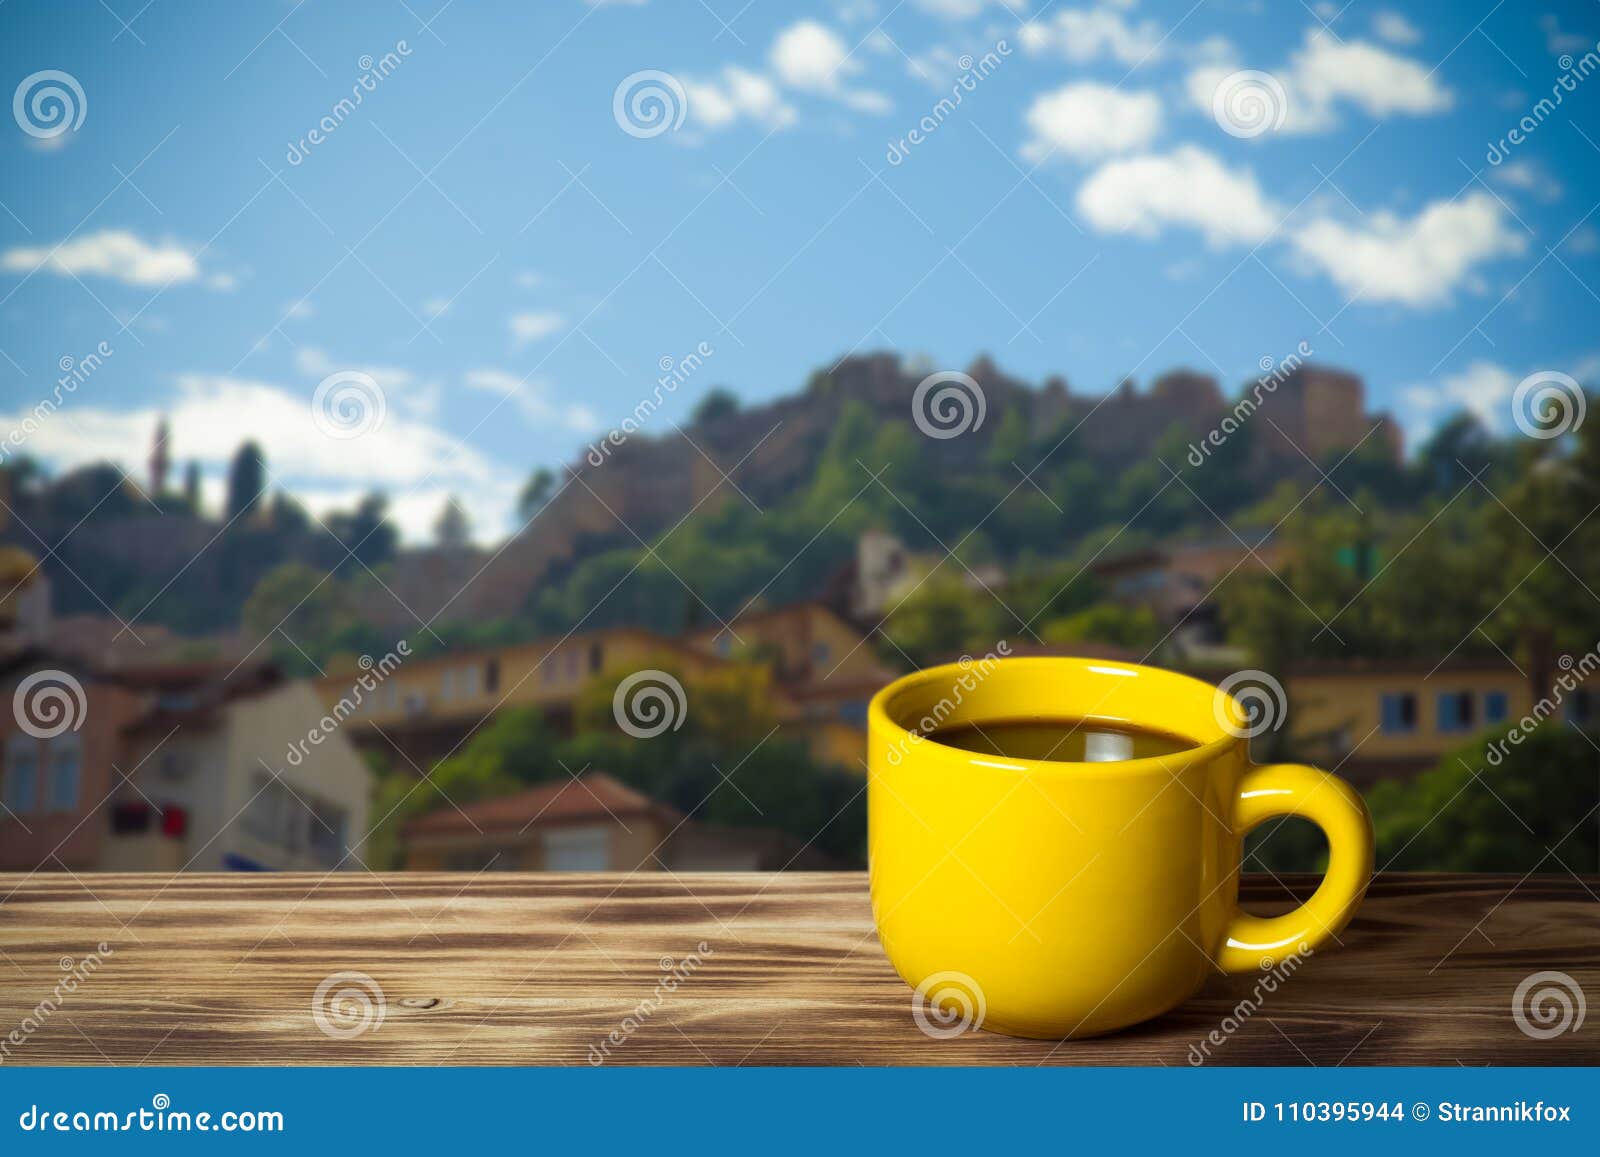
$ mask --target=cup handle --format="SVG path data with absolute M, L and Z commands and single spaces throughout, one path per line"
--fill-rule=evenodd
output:
M 1226 973 L 1252 972 L 1261 968 L 1263 959 L 1275 960 L 1321 947 L 1349 923 L 1371 880 L 1374 856 L 1374 837 L 1370 817 L 1360 796 L 1344 779 L 1299 763 L 1252 767 L 1241 779 L 1232 822 L 1238 839 L 1268 819 L 1297 815 L 1318 824 L 1330 845 L 1327 872 L 1310 900 L 1292 911 L 1272 918 L 1260 918 L 1235 909 L 1216 959 Z

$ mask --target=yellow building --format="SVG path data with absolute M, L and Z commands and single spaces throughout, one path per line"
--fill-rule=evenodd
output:
M 878 678 L 892 679 L 861 632 L 821 603 L 803 602 L 768 610 L 747 611 L 725 625 L 717 624 L 683 635 L 683 644 L 700 652 L 724 658 L 758 662 L 771 667 L 775 681 L 786 686 L 822 687 L 830 684 L 845 685 Z
M 1531 710 L 1533 699 L 1527 679 L 1508 661 L 1452 661 L 1432 670 L 1433 664 L 1421 662 L 1335 662 L 1304 664 L 1291 671 L 1284 684 L 1289 700 L 1290 734 L 1297 754 L 1329 766 L 1340 765 L 1340 773 L 1358 782 L 1414 773 L 1431 766 L 1484 730 L 1507 726 Z
M 651 668 L 667 669 L 689 679 L 711 678 L 746 663 L 767 668 L 772 711 L 788 732 L 805 741 L 817 760 L 859 770 L 865 749 L 866 704 L 875 691 L 893 678 L 857 630 L 821 604 L 803 603 L 773 610 L 750 612 L 731 622 L 673 638 L 634 628 L 610 628 L 526 643 L 420 658 L 401 653 L 368 657 L 357 667 L 329 674 L 317 683 L 324 704 L 354 742 L 401 767 L 411 764 L 420 773 L 456 750 L 502 708 L 538 707 L 558 731 L 570 728 L 577 698 L 594 680 L 618 677 Z
M 420 773 L 454 750 L 501 708 L 539 707 L 557 728 L 569 728 L 575 700 L 592 680 L 653 668 L 669 668 L 692 678 L 725 668 L 724 662 L 642 629 L 615 628 L 504 646 L 420 658 L 401 653 L 364 657 L 359 667 L 332 673 L 317 682 L 326 710 L 344 721 L 347 734 L 362 747 L 380 752 L 403 767 L 408 759 Z
M 861 632 L 822 603 L 804 602 L 769 610 L 743 613 L 726 626 L 711 627 L 685 635 L 684 642 L 690 647 L 729 658 L 739 658 L 768 666 L 783 695 L 777 706 L 786 729 L 806 742 L 815 760 L 865 774 L 866 708 L 873 694 L 897 676 L 879 661 L 873 647 Z

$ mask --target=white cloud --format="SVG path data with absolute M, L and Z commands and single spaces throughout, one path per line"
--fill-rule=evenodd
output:
M 1166 155 L 1149 154 L 1110 161 L 1091 174 L 1079 190 L 1076 204 L 1087 220 L 1098 229 L 1153 238 L 1170 225 L 1201 231 L 1211 245 L 1258 242 L 1269 235 L 1280 216 L 1248 169 L 1229 170 L 1216 156 L 1194 146 L 1183 146 Z
M 301 346 L 294 353 L 294 365 L 297 370 L 311 378 L 320 379 L 337 372 L 346 371 L 360 372 L 370 377 L 385 391 L 403 391 L 419 384 L 415 375 L 409 370 L 399 366 L 336 360 L 319 347 Z
M 1085 63 L 1107 56 L 1129 66 L 1161 58 L 1164 33 L 1156 21 L 1148 19 L 1134 23 L 1119 10 L 1123 5 L 1111 3 L 1080 10 L 1059 10 L 1050 18 L 1030 21 L 1021 27 L 1020 37 L 1024 50 L 1032 54 L 1058 54 L 1075 63 Z
M 1562 30 L 1559 19 L 1555 13 L 1548 13 L 1540 17 L 1540 25 L 1545 34 L 1547 50 L 1554 55 L 1581 52 L 1591 48 L 1590 40 L 1584 36 L 1567 33 Z
M 1481 360 L 1474 362 L 1458 373 L 1447 375 L 1435 382 L 1408 386 L 1400 390 L 1401 399 L 1421 432 L 1431 429 L 1442 418 L 1463 409 L 1471 413 L 1492 432 L 1506 429 L 1512 395 L 1522 376 L 1496 364 Z
M 1542 167 L 1525 160 L 1517 160 L 1502 164 L 1492 169 L 1490 174 L 1493 179 L 1505 186 L 1529 193 L 1539 200 L 1547 202 L 1558 200 L 1562 196 L 1563 188 L 1559 181 L 1544 171 Z
M 1326 131 L 1336 126 L 1339 106 L 1351 105 L 1375 117 L 1405 115 L 1422 116 L 1449 110 L 1454 97 L 1423 64 L 1367 41 L 1341 40 L 1314 30 L 1286 65 L 1269 72 L 1284 90 L 1284 118 L 1280 133 L 1308 133 Z M 1217 86 L 1239 68 L 1235 63 L 1217 63 L 1192 70 L 1185 83 L 1191 102 L 1211 116 Z
M 1570 252 L 1582 256 L 1586 256 L 1600 251 L 1600 231 L 1589 225 L 1585 224 L 1574 229 L 1568 237 L 1565 246 Z
M 1374 30 L 1380 38 L 1393 44 L 1404 46 L 1415 45 L 1422 40 L 1422 32 L 1399 13 L 1391 10 L 1378 12 L 1374 19 Z
M 160 286 L 197 280 L 201 274 L 200 265 L 188 248 L 170 240 L 153 244 L 126 230 L 104 230 L 67 240 L 54 247 L 26 247 L 9 249 L 0 255 L 0 266 L 9 271 L 28 272 L 43 269 L 63 275 L 105 277 L 131 285 Z
M 581 403 L 558 403 L 549 398 L 549 386 L 541 380 L 522 378 L 503 370 L 489 368 L 468 371 L 463 380 L 468 387 L 512 400 L 530 422 L 545 423 L 556 420 L 572 431 L 586 433 L 597 428 L 600 422 L 594 411 Z
M 558 313 L 547 311 L 518 312 L 510 317 L 509 323 L 514 345 L 519 348 L 529 343 L 541 340 L 561 330 L 565 325 L 565 318 Z
M 1015 11 L 1025 10 L 1027 6 L 1026 0 L 913 0 L 914 7 L 949 20 L 968 20 L 978 15 L 992 3 L 998 6 Z
M 888 111 L 892 106 L 888 98 L 880 92 L 848 88 L 843 81 L 862 72 L 864 65 L 852 56 L 844 41 L 822 24 L 809 20 L 802 20 L 782 30 L 774 42 L 770 54 L 772 67 L 780 79 L 790 87 L 831 97 L 862 111 L 880 113 Z
M 1327 274 L 1346 292 L 1370 302 L 1391 302 L 1419 308 L 1447 303 L 1459 287 L 1475 287 L 1476 266 L 1497 257 L 1523 252 L 1527 240 L 1507 224 L 1502 206 L 1489 194 L 1481 191 L 1453 201 L 1433 202 L 1409 220 L 1387 211 L 1373 212 L 1355 224 L 1322 217 L 1296 229 L 1290 239 L 1296 253 L 1309 265 Z
M 793 123 L 796 118 L 795 110 L 784 101 L 776 85 L 766 76 L 729 65 L 723 69 L 720 79 L 701 80 L 685 77 L 684 82 L 692 122 L 710 130 L 722 129 L 742 119 L 749 119 L 768 128 L 781 128 Z
M 543 284 L 543 278 L 537 272 L 525 270 L 517 273 L 514 278 L 514 283 L 521 288 L 535 288 Z
M 59 471 L 108 460 L 135 470 L 161 415 L 170 422 L 172 454 L 180 461 L 198 461 L 207 480 L 221 478 L 240 443 L 253 438 L 262 448 L 273 479 L 318 511 L 351 504 L 357 496 L 378 487 L 393 498 L 397 523 L 410 541 L 426 540 L 445 494 L 459 493 L 480 533 L 491 536 L 508 530 L 521 475 L 435 427 L 401 414 L 386 386 L 388 409 L 381 426 L 358 437 L 341 440 L 323 435 L 313 418 L 311 386 L 294 390 L 264 381 L 203 374 L 180 376 L 175 396 L 160 406 L 125 410 L 88 405 L 86 396 L 38 426 L 27 441 L 27 450 Z M 16 428 L 31 411 L 31 405 L 0 417 L 0 428 Z
M 1055 151 L 1078 159 L 1095 159 L 1123 152 L 1136 152 L 1146 148 L 1159 132 L 1162 116 L 1160 102 L 1153 94 L 1126 92 L 1094 82 L 1079 82 L 1037 96 L 1024 116 L 1032 137 L 1023 146 L 1023 155 L 1036 163 Z

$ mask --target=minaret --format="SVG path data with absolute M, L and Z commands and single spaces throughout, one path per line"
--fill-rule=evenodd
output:
M 164 415 L 159 421 L 154 437 L 149 465 L 150 491 L 153 497 L 158 497 L 165 492 L 170 462 L 168 451 L 168 443 L 169 429 L 167 420 Z

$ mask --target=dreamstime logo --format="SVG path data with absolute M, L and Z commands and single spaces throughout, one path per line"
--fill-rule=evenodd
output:
M 963 102 L 966 96 L 976 91 L 979 84 L 996 70 L 1005 58 L 1011 55 L 1012 50 L 1005 38 L 996 41 L 995 49 L 976 59 L 970 54 L 963 54 L 956 62 L 961 72 L 952 85 L 949 96 L 943 97 L 899 140 L 890 142 L 886 151 L 886 161 L 892 166 L 897 166 L 905 161 L 913 148 L 927 140 L 955 111 Z
M 357 62 L 360 73 L 351 86 L 349 97 L 341 97 L 300 140 L 290 142 L 286 151 L 286 161 L 292 166 L 298 166 L 306 160 L 312 149 L 322 143 L 345 122 L 363 102 L 366 96 L 376 91 L 379 84 L 390 76 L 413 51 L 405 39 L 397 40 L 395 48 L 376 59 L 370 54 L 363 54 Z
M 1570 655 L 1562 655 L 1556 662 L 1563 672 L 1553 680 L 1548 694 L 1540 698 L 1531 709 L 1507 730 L 1504 735 L 1491 740 L 1487 746 L 1486 759 L 1491 766 L 1500 767 L 1512 748 L 1518 747 L 1543 723 L 1557 714 L 1567 696 L 1576 692 L 1580 686 L 1600 669 L 1600 647 L 1595 647 L 1576 660 Z
M 13 1051 L 23 1046 L 65 1002 L 66 998 L 77 991 L 114 951 L 106 942 L 100 942 L 95 950 L 78 959 L 65 954 L 59 958 L 59 967 L 63 975 L 48 994 L 33 1007 L 16 1027 L 0 1040 L 0 1065 L 9 1059 Z
M 1488 145 L 1486 159 L 1490 165 L 1497 166 L 1503 163 L 1515 148 L 1526 142 L 1555 110 L 1564 103 L 1565 97 L 1575 92 L 1580 84 L 1600 69 L 1600 43 L 1575 60 L 1569 53 L 1559 56 L 1557 63 L 1562 72 L 1551 86 L 1550 95 L 1539 99 L 1501 139 Z
M 69 673 L 54 668 L 33 673 L 19 683 L 14 694 L 13 709 L 17 724 L 27 734 L 38 739 L 51 739 L 69 730 L 76 731 L 82 726 L 87 710 L 86 695 L 81 683 Z
M 1012 654 L 1007 640 L 1000 640 L 994 649 L 977 659 L 964 654 L 957 662 L 961 673 L 952 679 L 949 692 L 929 708 L 925 714 L 914 723 L 906 726 L 905 733 L 898 742 L 889 748 L 885 759 L 891 767 L 898 767 L 909 753 L 911 748 L 923 742 L 953 716 L 971 693 L 998 668 L 1000 659 Z
M 982 1027 L 986 1014 L 986 1003 L 983 991 L 975 979 L 960 971 L 942 971 L 930 975 L 917 986 L 913 999 L 912 1010 L 913 1019 L 924 1034 L 933 1039 L 949 1039 Z
M 588 447 L 585 457 L 591 466 L 597 468 L 605 464 L 613 449 L 622 446 L 662 406 L 666 395 L 674 394 L 685 381 L 701 368 L 714 351 L 710 343 L 702 341 L 688 354 L 677 359 L 665 354 L 657 362 L 661 372 L 651 396 L 641 399 L 629 416 L 625 417 L 620 425 Z
M 662 975 L 653 987 L 651 995 L 640 1001 L 624 1018 L 619 1025 L 598 1043 L 590 1046 L 587 1054 L 589 1063 L 597 1067 L 605 1063 L 614 1048 L 619 1048 L 661 1008 L 671 996 L 704 965 L 706 957 L 714 954 L 714 949 L 704 941 L 699 941 L 695 951 L 678 960 L 664 955 L 658 960 Z
M 947 440 L 980 428 L 986 415 L 986 398 L 979 384 L 969 375 L 956 371 L 940 371 L 928 376 L 917 386 L 912 399 L 913 421 L 923 434 L 934 439 Z
M 1547 370 L 1528 375 L 1515 389 L 1512 400 L 1513 419 L 1519 430 L 1527 436 L 1542 440 L 1552 439 L 1581 427 L 1586 415 L 1587 397 L 1581 385 L 1568 374 Z
M 1253 138 L 1281 128 L 1288 112 L 1287 95 L 1281 82 L 1272 74 L 1257 70 L 1240 70 L 1229 74 L 1220 81 L 1213 93 L 1212 112 L 1217 124 L 1227 133 L 1238 138 Z
M 354 439 L 377 431 L 385 420 L 387 408 L 384 392 L 372 376 L 361 371 L 347 370 L 328 375 L 316 388 L 312 401 L 312 417 L 319 430 L 328 437 L 341 440 Z
M 320 746 L 352 715 L 370 708 L 376 701 L 376 692 L 412 653 L 408 640 L 400 640 L 395 648 L 376 661 L 365 653 L 356 661 L 361 673 L 353 682 L 349 693 L 340 697 L 329 712 L 308 729 L 304 737 L 291 741 L 286 751 L 286 760 L 292 766 L 299 767 L 309 755 L 312 747 Z
M 313 1020 L 325 1035 L 337 1039 L 353 1038 L 381 1027 L 386 1015 L 386 1001 L 380 985 L 373 977 L 358 971 L 341 971 L 328 976 L 318 986 L 310 1002 Z
M 1228 440 L 1259 408 L 1267 396 L 1273 395 L 1283 383 L 1296 373 L 1313 352 L 1308 342 L 1301 340 L 1290 354 L 1280 360 L 1264 355 L 1258 362 L 1261 375 L 1250 390 L 1242 393 L 1238 401 L 1216 426 L 1204 437 L 1188 447 L 1187 461 L 1197 469 L 1204 464 L 1214 450 L 1222 447 Z
M 655 738 L 667 731 L 680 729 L 687 715 L 686 693 L 680 682 L 669 673 L 655 669 L 646 669 L 629 675 L 619 683 L 613 698 L 613 713 L 619 727 L 630 736 L 641 739 Z
M 1268 955 L 1262 956 L 1259 963 L 1262 972 L 1253 985 L 1250 993 L 1241 998 L 1213 1029 L 1196 1044 L 1191 1045 L 1187 1058 L 1191 1066 L 1198 1067 L 1210 1059 L 1213 1051 L 1223 1046 L 1264 1005 L 1266 996 L 1275 994 L 1298 970 L 1304 960 L 1314 953 L 1308 942 L 1301 941 L 1295 950 L 1289 952 L 1280 960 Z
M 660 70 L 648 69 L 635 72 L 624 78 L 614 90 L 613 115 L 618 126 L 629 135 L 641 139 L 652 138 L 678 129 L 685 119 L 688 103 L 686 91 L 674 75 Z
M 63 71 L 51 69 L 36 72 L 24 78 L 14 92 L 13 109 L 16 122 L 23 131 L 34 138 L 48 140 L 78 129 L 87 117 L 87 99 L 83 89 L 75 77 Z
M 1270 674 L 1257 669 L 1247 669 L 1233 674 L 1219 684 L 1214 696 L 1213 707 L 1214 718 L 1221 727 L 1234 737 L 1250 739 L 1281 727 L 1287 715 L 1287 698 L 1282 684 Z
M 1586 1013 L 1586 1001 L 1582 988 L 1572 976 L 1560 971 L 1541 971 L 1528 976 L 1517 986 L 1512 1001 L 1512 1018 L 1520 1030 L 1531 1039 L 1550 1039 L 1567 1032 L 1576 1032 L 1582 1027 Z
M 109 342 L 101 341 L 92 351 L 77 358 L 66 354 L 58 359 L 57 365 L 61 373 L 50 396 L 40 399 L 29 411 L 25 412 L 20 422 L 8 431 L 0 432 L 0 463 L 20 448 L 43 427 L 44 423 L 58 411 L 68 395 L 72 394 L 97 371 L 114 352 Z

